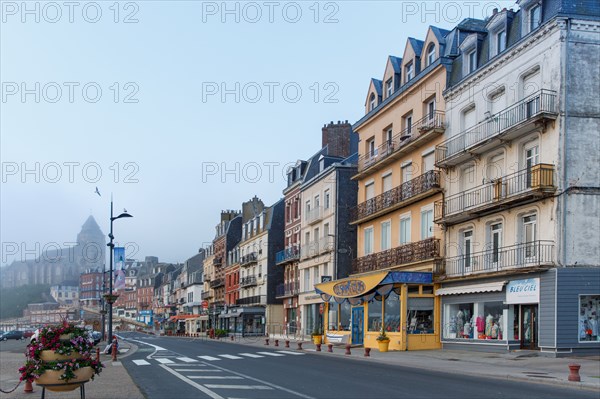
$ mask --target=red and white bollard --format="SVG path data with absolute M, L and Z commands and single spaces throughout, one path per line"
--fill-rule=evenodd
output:
M 328 344 L 328 349 L 327 351 L 331 353 L 333 352 L 333 344 Z
M 287 340 L 285 342 L 285 347 L 288 348 L 290 347 L 290 342 L 291 341 Z
M 263 344 L 268 346 L 269 344 L 269 338 L 266 338 L 265 340 L 265 344 Z
M 323 344 L 316 344 L 316 350 L 317 352 L 321 352 L 321 345 Z
M 570 370 L 570 373 L 568 377 L 568 381 L 580 382 L 581 380 L 579 373 L 579 371 L 581 367 L 581 365 L 573 363 L 572 363 L 568 365 L 568 366 Z
M 365 347 L 364 350 L 365 350 L 364 357 L 370 357 L 370 354 L 371 348 L 369 348 Z
M 275 339 L 275 343 L 274 346 L 278 347 L 279 345 L 279 340 L 277 339 Z
M 348 343 L 345 347 L 346 351 L 345 352 L 346 355 L 351 355 L 351 345 L 349 344 Z
M 303 350 L 302 345 L 303 343 L 302 342 L 298 342 L 297 345 L 298 346 L 297 349 L 299 350 Z

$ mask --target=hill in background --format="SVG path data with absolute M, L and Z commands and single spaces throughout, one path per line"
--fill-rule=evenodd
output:
M 4 288 L 0 289 L 0 319 L 19 317 L 23 316 L 23 311 L 29 303 L 36 303 L 53 301 L 50 295 L 50 285 L 27 285 L 25 286 L 10 288 Z

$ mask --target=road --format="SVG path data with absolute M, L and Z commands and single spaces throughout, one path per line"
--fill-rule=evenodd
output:
M 464 398 L 468 397 L 545 399 L 552 398 L 597 398 L 597 392 L 565 388 L 548 385 L 422 370 L 373 362 L 368 362 L 335 356 L 328 356 L 282 348 L 265 347 L 210 341 L 150 336 L 132 333 L 123 333 L 124 338 L 133 340 L 139 348 L 137 352 L 122 359 L 123 365 L 148 399 L 176 398 L 252 398 L 261 399 L 300 398 L 309 399 L 326 398 L 355 399 L 374 398 Z

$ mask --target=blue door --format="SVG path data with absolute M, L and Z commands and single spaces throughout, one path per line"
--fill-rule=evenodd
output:
M 364 308 L 362 307 L 352 308 L 352 344 L 361 345 L 363 344 L 364 332 Z

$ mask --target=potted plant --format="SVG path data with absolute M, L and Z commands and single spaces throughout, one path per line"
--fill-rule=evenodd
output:
M 315 327 L 315 328 L 312 333 L 311 336 L 314 344 L 317 345 L 322 343 L 323 334 L 322 330 L 318 327 Z
M 65 321 L 62 325 L 46 326 L 40 329 L 36 339 L 27 346 L 27 360 L 24 366 L 19 369 L 21 380 L 34 381 L 39 385 L 43 386 L 52 391 L 69 391 L 77 388 L 82 384 L 94 378 L 104 367 L 100 361 L 91 357 L 91 352 L 94 345 L 93 339 L 86 329 L 69 324 Z
M 390 340 L 386 333 L 384 328 L 382 328 L 379 335 L 376 339 L 378 343 L 379 351 L 382 352 L 387 352 L 389 348 L 389 344 Z

